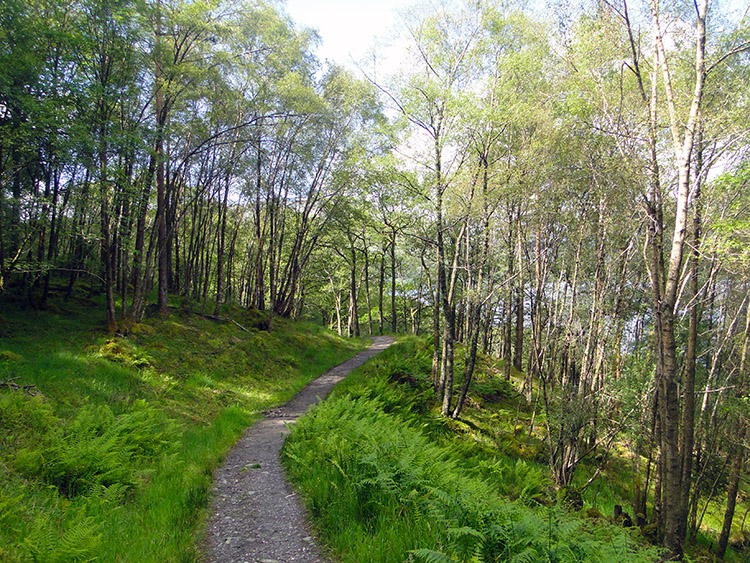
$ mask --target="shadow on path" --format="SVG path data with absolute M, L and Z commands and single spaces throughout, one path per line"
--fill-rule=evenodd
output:
M 224 464 L 214 473 L 214 486 L 206 539 L 206 560 L 211 562 L 284 563 L 294 562 L 317 563 L 325 562 L 314 542 L 304 518 L 304 509 L 287 482 L 281 466 L 279 453 L 288 431 L 287 425 L 292 423 L 312 405 L 329 394 L 332 388 L 354 369 L 392 344 L 393 337 L 374 337 L 370 347 L 347 361 L 331 369 L 310 383 L 287 404 L 264 413 L 265 417 L 247 430 L 235 447 L 230 451 Z

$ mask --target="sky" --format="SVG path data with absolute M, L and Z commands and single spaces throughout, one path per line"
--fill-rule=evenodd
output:
M 323 41 L 317 53 L 320 60 L 328 60 L 354 69 L 354 61 L 361 59 L 375 42 L 376 38 L 385 39 L 399 19 L 395 10 L 411 3 L 403 0 L 286 0 L 286 10 L 289 15 L 299 26 L 317 28 Z
M 355 69 L 355 61 L 361 60 L 379 38 L 381 42 L 390 43 L 390 37 L 399 21 L 397 10 L 415 4 L 418 0 L 286 0 L 286 11 L 293 21 L 300 26 L 318 29 L 322 41 L 317 54 L 321 61 L 328 60 Z M 718 0 L 723 13 L 739 18 L 750 6 L 750 0 Z M 544 5 L 546 0 L 532 0 L 532 4 Z M 385 68 L 398 64 L 392 60 Z M 384 62 L 380 57 L 379 66 Z M 391 54 L 398 48 L 394 47 Z

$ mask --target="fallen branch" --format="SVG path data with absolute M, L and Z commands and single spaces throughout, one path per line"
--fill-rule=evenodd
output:
M 22 391 L 26 393 L 31 396 L 35 396 L 39 393 L 31 390 L 36 389 L 36 385 L 20 385 L 14 382 L 19 379 L 20 379 L 20 375 L 6 380 L 0 380 L 0 387 L 5 386 L 10 390 L 15 391 Z
M 203 318 L 216 321 L 225 322 L 231 322 L 244 331 L 250 333 L 252 332 L 231 318 L 201 313 L 200 312 L 188 310 L 189 313 L 194 314 Z M 178 307 L 173 307 L 171 306 L 168 308 L 176 310 L 182 310 Z
M 246 328 L 232 319 L 227 317 L 223 317 L 219 316 L 196 313 L 200 316 L 207 319 L 212 320 L 224 322 L 231 322 L 244 331 L 250 333 L 248 332 L 252 332 Z
M 246 328 L 238 323 L 232 319 L 229 319 L 231 322 L 244 331 L 250 333 L 248 332 L 252 332 Z

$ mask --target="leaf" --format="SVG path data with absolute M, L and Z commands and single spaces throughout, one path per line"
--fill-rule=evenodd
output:
M 485 537 L 483 533 L 473 528 L 466 526 L 456 528 L 449 528 L 447 531 L 449 535 L 456 537 L 461 537 L 470 536 L 481 539 Z
M 455 560 L 440 552 L 434 550 L 426 549 L 417 549 L 415 550 L 409 551 L 417 557 L 421 558 L 428 563 L 456 563 Z

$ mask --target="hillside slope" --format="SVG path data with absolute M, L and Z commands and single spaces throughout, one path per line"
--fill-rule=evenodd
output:
M 430 382 L 431 354 L 427 340 L 408 337 L 381 354 L 377 359 L 356 371 L 336 388 L 329 399 L 297 421 L 282 453 L 290 476 L 305 500 L 317 530 L 341 561 L 354 563 L 415 561 L 438 562 L 550 561 L 567 562 L 657 561 L 660 550 L 647 544 L 638 528 L 622 529 L 594 510 L 582 510 L 573 502 L 554 493 L 546 466 L 538 461 L 542 443 L 520 433 L 519 419 L 527 420 L 530 414 L 519 402 L 519 394 L 495 372 L 487 358 L 482 361 L 467 411 L 460 422 L 441 418 Z
M 44 312 L 5 305 L 0 322 L 0 452 L 0 561 L 188 561 L 197 559 L 200 527 L 210 491 L 212 471 L 245 429 L 267 409 L 285 402 L 308 382 L 363 347 L 359 341 L 343 340 L 318 327 L 274 319 L 270 331 L 265 314 L 236 310 L 223 313 L 232 320 L 212 320 L 193 313 L 176 311 L 165 319 L 153 318 L 129 327 L 128 334 L 109 337 L 101 331 L 100 309 L 67 301 Z

